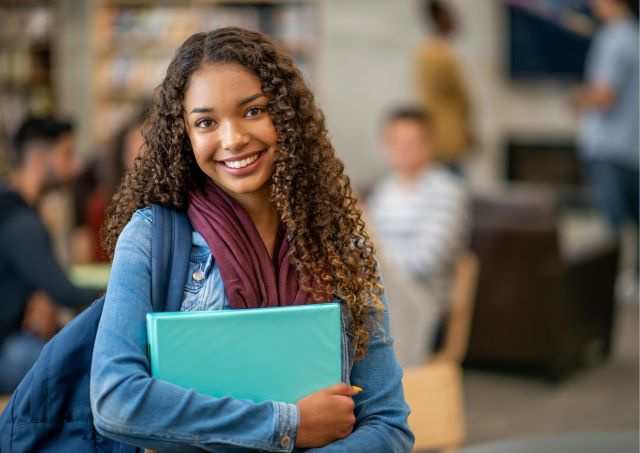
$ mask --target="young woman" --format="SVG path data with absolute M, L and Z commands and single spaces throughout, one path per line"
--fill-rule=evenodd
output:
M 393 353 L 384 298 L 372 248 L 342 166 L 327 137 L 323 115 L 314 104 L 314 97 L 289 58 L 263 35 L 238 28 L 225 28 L 191 36 L 179 49 L 153 99 L 151 115 L 144 128 L 145 151 L 112 203 L 105 231 L 107 249 L 115 255 L 105 304 L 95 345 L 91 381 L 92 408 L 98 432 L 123 442 L 161 451 L 198 452 L 202 451 L 233 452 L 252 450 L 281 451 L 310 448 L 346 452 L 410 452 L 414 440 L 407 424 L 408 408 L 402 395 L 401 372 Z M 186 211 L 193 227 L 191 261 L 181 310 L 205 310 L 303 304 L 338 301 L 343 311 L 343 339 L 351 351 L 343 356 L 343 382 L 309 395 L 294 404 L 273 401 L 258 403 L 230 398 L 213 398 L 150 377 L 146 348 L 145 315 L 152 310 L 150 294 L 151 203 Z M 364 388 L 360 393 L 349 383 Z

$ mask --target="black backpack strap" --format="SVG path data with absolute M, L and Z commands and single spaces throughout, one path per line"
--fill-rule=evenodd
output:
M 185 213 L 158 205 L 152 205 L 153 215 L 152 259 L 151 280 L 152 287 L 151 296 L 154 311 L 180 311 L 181 306 L 191 250 L 191 239 L 192 229 L 189 221 Z

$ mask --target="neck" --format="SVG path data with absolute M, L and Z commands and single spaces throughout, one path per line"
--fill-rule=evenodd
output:
M 427 164 L 417 168 L 416 170 L 399 173 L 398 174 L 399 179 L 406 185 L 413 185 L 424 171 L 431 167 L 432 165 L 431 163 L 427 163 Z
M 14 190 L 31 206 L 35 205 L 42 191 L 42 180 L 38 177 L 30 174 L 27 170 L 23 168 L 12 175 L 9 180 L 9 186 Z

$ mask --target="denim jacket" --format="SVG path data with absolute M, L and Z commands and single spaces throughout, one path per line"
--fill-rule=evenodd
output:
M 150 275 L 152 228 L 152 212 L 149 207 L 136 212 L 118 240 L 107 291 L 105 303 L 94 346 L 90 385 L 91 403 L 96 429 L 102 435 L 130 444 L 166 452 L 241 452 L 258 450 L 277 452 L 298 451 L 294 448 L 299 422 L 299 410 L 295 404 L 271 401 L 259 403 L 227 397 L 215 398 L 151 377 L 146 348 L 146 314 L 152 311 L 150 296 Z M 342 379 L 365 389 L 354 397 L 356 421 L 353 433 L 346 438 L 320 448 L 306 451 L 339 452 L 398 453 L 412 451 L 413 437 L 407 423 L 409 409 L 404 400 L 401 378 L 402 371 L 395 358 L 391 337 L 380 329 L 367 344 L 368 354 L 364 360 L 351 362 L 346 318 L 342 315 L 343 354 Z M 192 235 L 192 246 L 182 310 L 206 310 L 229 308 L 221 278 L 210 250 L 201 235 L 194 231 Z M 388 313 L 384 311 L 384 329 L 389 330 Z

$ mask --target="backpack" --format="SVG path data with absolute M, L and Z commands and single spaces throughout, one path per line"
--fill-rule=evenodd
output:
M 68 324 L 45 345 L 36 362 L 24 378 L 12 396 L 0 418 L 0 451 L 4 453 L 19 453 L 36 452 L 41 453 L 82 452 L 136 453 L 138 448 L 102 437 L 95 429 L 90 404 L 89 386 L 91 363 L 95 338 L 104 303 L 103 295 Z M 151 277 L 153 311 L 179 311 L 188 267 L 191 244 L 191 226 L 185 214 L 153 204 L 153 227 Z

